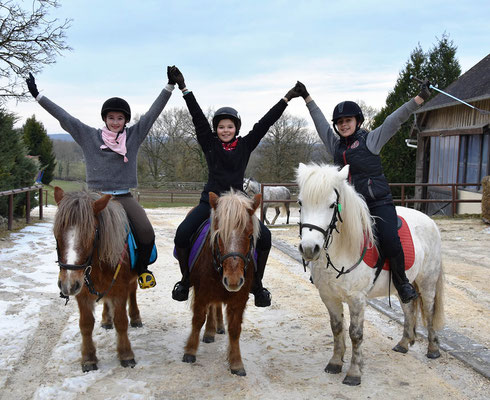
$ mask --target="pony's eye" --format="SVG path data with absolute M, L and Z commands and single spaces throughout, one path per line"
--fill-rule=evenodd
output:
M 301 200 L 298 200 L 297 202 L 300 207 L 302 206 L 302 204 Z
M 332 203 L 330 206 L 331 210 L 332 209 L 335 207 L 335 203 Z

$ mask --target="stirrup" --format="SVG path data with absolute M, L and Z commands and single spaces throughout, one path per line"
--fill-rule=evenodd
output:
M 267 307 L 271 305 L 271 295 L 269 291 L 265 288 L 262 287 L 262 288 L 258 290 L 259 291 L 253 293 L 255 297 L 255 301 L 254 302 L 256 307 Z
M 172 292 L 172 298 L 177 301 L 184 301 L 188 299 L 189 289 L 190 288 L 181 281 L 180 281 L 175 284 L 173 289 Z
M 140 274 L 138 278 L 138 282 L 141 289 L 146 289 L 154 287 L 156 285 L 156 281 L 154 276 L 151 271 L 146 270 L 146 271 Z

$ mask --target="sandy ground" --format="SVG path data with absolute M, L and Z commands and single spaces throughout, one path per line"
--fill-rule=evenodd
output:
M 273 306 L 263 309 L 254 307 L 251 297 L 246 311 L 241 339 L 241 351 L 248 376 L 242 378 L 229 374 L 226 358 L 227 337 L 218 335 L 215 343 L 199 345 L 196 364 L 182 363 L 183 348 L 190 329 L 191 313 L 189 303 L 177 303 L 170 298 L 171 289 L 179 277 L 179 269 L 172 255 L 173 235 L 188 208 L 148 210 L 156 231 L 159 257 L 153 268 L 158 284 L 154 289 L 138 293 L 144 328 L 130 329 L 130 337 L 138 365 L 132 370 L 119 367 L 115 350 L 114 332 L 96 327 L 94 335 L 98 350 L 99 370 L 86 374 L 81 373 L 79 352 L 78 311 L 74 300 L 66 305 L 52 293 L 44 294 L 44 305 L 39 311 L 41 322 L 22 352 L 12 359 L 8 367 L 0 370 L 0 398 L 5 399 L 223 399 L 387 399 L 488 399 L 489 381 L 446 352 L 437 361 L 425 358 L 426 343 L 420 338 L 406 355 L 391 351 L 401 336 L 402 327 L 368 306 L 366 312 L 363 351 L 365 361 L 361 386 L 349 387 L 341 383 L 345 372 L 339 375 L 326 374 L 323 370 L 331 355 L 333 342 L 326 309 L 300 264 L 276 249 L 272 250 L 264 282 L 273 294 Z M 443 256 L 446 274 L 446 319 L 449 327 L 488 347 L 490 340 L 490 297 L 487 283 L 490 264 L 490 236 L 487 225 L 474 220 L 438 220 L 443 238 Z M 297 225 L 272 227 L 272 236 L 295 244 L 298 240 Z M 34 252 L 4 271 L 32 269 L 37 258 Z M 48 252 L 56 252 L 50 236 L 36 245 Z M 0 251 L 9 251 L 9 241 L 0 241 Z M 10 313 L 23 313 L 21 301 Z M 46 222 L 52 221 L 53 212 L 45 210 Z M 99 322 L 102 307 L 98 305 L 96 311 Z M 10 296 L 0 290 L 1 300 Z M 350 342 L 345 361 L 350 360 Z M 28 291 L 29 283 L 20 282 Z M 282 215 L 278 222 L 284 222 Z

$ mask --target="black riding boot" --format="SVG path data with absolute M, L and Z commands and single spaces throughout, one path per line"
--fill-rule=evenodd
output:
M 254 281 L 251 290 L 255 297 L 255 306 L 260 307 L 267 307 L 271 305 L 271 294 L 267 289 L 262 286 L 262 280 L 264 273 L 266 263 L 268 258 L 269 250 L 258 251 L 257 260 L 257 268 L 254 277 Z
M 404 254 L 402 249 L 396 257 L 390 258 L 389 262 L 392 273 L 392 277 L 393 283 L 398 292 L 400 298 L 403 303 L 407 303 L 417 298 L 418 294 L 414 288 L 410 283 L 407 278 L 405 273 L 405 269 Z
M 172 299 L 179 301 L 184 301 L 188 299 L 189 289 L 190 284 L 189 277 L 188 259 L 189 259 L 190 248 L 183 248 L 175 247 L 178 260 L 182 275 L 181 281 L 177 282 L 174 287 L 172 293 Z
M 148 263 L 150 258 L 154 243 L 149 244 L 151 245 L 145 245 L 139 244 L 138 251 L 138 257 L 135 265 L 135 269 L 138 275 L 138 283 L 141 289 L 146 289 L 154 287 L 156 284 L 156 280 L 152 272 L 148 268 Z

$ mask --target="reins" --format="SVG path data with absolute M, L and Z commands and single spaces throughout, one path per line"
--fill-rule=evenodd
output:
M 362 253 L 358 261 L 346 270 L 344 266 L 340 269 L 335 266 L 332 262 L 329 254 L 328 249 L 332 242 L 333 238 L 333 231 L 340 233 L 337 227 L 337 222 L 343 223 L 343 221 L 340 214 L 342 209 L 339 199 L 339 193 L 337 189 L 334 189 L 336 197 L 332 218 L 326 230 L 313 224 L 303 223 L 299 222 L 300 236 L 302 238 L 302 228 L 308 228 L 320 232 L 324 238 L 323 248 L 325 252 L 327 260 L 327 264 L 326 269 L 330 266 L 338 273 L 337 278 L 354 270 L 362 261 L 367 251 L 367 244 L 365 239 L 365 241 Z M 302 259 L 303 266 L 306 273 L 306 263 L 303 257 Z
M 98 227 L 96 227 L 92 250 L 84 264 L 68 264 L 60 262 L 60 255 L 59 253 L 58 242 L 56 247 L 57 251 L 58 259 L 56 262 L 59 264 L 60 270 L 80 270 L 84 269 L 84 282 L 88 289 L 90 293 L 97 296 L 96 302 L 103 298 L 111 289 L 115 282 L 119 272 L 126 252 L 128 247 L 128 243 L 126 243 L 117 266 L 112 280 L 110 285 L 108 289 L 102 292 L 98 292 L 95 288 L 90 274 L 92 269 L 92 265 L 93 255 L 97 247 L 97 244 L 99 240 L 99 232 Z M 65 305 L 69 302 L 69 297 L 60 292 L 60 297 L 66 300 Z

